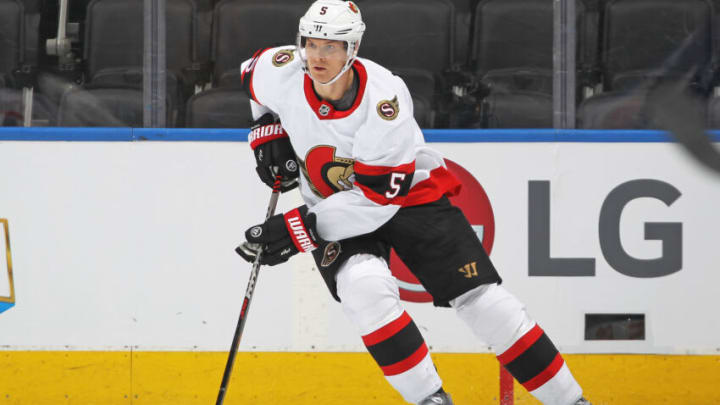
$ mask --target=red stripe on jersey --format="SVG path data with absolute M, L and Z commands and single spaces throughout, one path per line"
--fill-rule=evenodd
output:
M 449 171 L 445 167 L 441 166 L 430 171 L 430 177 L 414 185 L 410 190 L 404 202 L 403 206 L 413 206 L 420 205 L 436 201 L 444 195 L 454 196 L 458 194 L 462 186 L 461 182 Z
M 411 355 L 407 358 L 397 363 L 393 364 L 389 366 L 380 366 L 385 376 L 391 376 L 403 373 L 411 369 L 422 361 L 427 354 L 428 353 L 428 349 L 425 343 L 423 342 L 422 346 L 419 348 Z
M 415 161 L 405 164 L 393 167 L 387 166 L 375 166 L 367 165 L 357 161 L 355 161 L 354 166 L 354 172 L 363 175 L 376 176 L 389 174 L 395 172 L 401 172 L 407 174 L 414 173 L 415 169 Z
M 525 352 L 529 348 L 542 336 L 543 330 L 536 324 L 533 328 L 526 333 L 508 349 L 497 357 L 498 361 L 503 365 L 509 364 L 511 362 L 521 354 Z
M 550 380 L 553 376 L 554 377 L 564 364 L 564 360 L 559 352 L 548 367 L 539 374 L 531 379 L 522 384 L 528 391 L 532 391 L 540 387 Z
M 335 119 L 344 118 L 352 114 L 360 104 L 363 98 L 366 87 L 367 79 L 367 73 L 365 68 L 360 61 L 356 59 L 352 66 L 357 74 L 359 81 L 358 91 L 352 106 L 347 110 L 337 110 L 329 103 L 319 99 L 314 90 L 313 86 L 313 82 L 309 74 L 306 74 L 304 80 L 304 91 L 307 102 L 320 120 Z M 325 114 L 321 113 L 322 110 Z
M 412 320 L 407 312 L 403 312 L 401 316 L 381 328 L 362 337 L 365 346 L 372 346 L 388 339 L 407 326 Z
M 245 75 L 249 73 L 249 81 L 246 87 L 250 96 L 252 100 L 262 105 L 257 99 L 255 95 L 252 83 L 253 74 L 255 67 L 263 53 L 272 48 L 267 48 L 256 51 L 252 58 L 250 63 L 247 68 L 242 71 L 241 76 L 241 81 L 244 85 Z

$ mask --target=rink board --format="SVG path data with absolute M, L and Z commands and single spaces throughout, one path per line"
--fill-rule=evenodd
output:
M 0 352 L 0 403 L 16 405 L 57 404 L 87 404 L 110 405 L 144 404 L 161 405 L 207 405 L 215 402 L 226 359 L 226 353 L 212 352 L 55 352 L 33 351 L 29 352 Z M 255 404 L 281 405 L 290 404 L 398 405 L 405 402 L 385 381 L 370 356 L 364 353 L 256 353 L 239 353 L 225 401 L 226 405 Z M 720 373 L 720 361 L 717 356 L 613 355 L 576 355 L 565 355 L 567 362 L 594 405 L 644 405 L 650 403 L 685 404 L 720 404 L 720 393 L 717 389 L 717 377 Z M 439 353 L 432 356 L 442 376 L 444 385 L 458 404 L 498 404 L 498 363 L 491 354 L 457 354 Z M 540 404 L 521 387 L 515 384 L 515 404 Z
M 247 227 L 261 221 L 270 193 L 253 175 L 255 165 L 246 143 L 228 139 L 221 142 L 126 142 L 126 133 L 107 130 L 121 142 L 0 142 L 0 217 L 7 220 L 12 247 L 14 306 L 0 314 L 0 403 L 106 403 L 151 400 L 157 403 L 203 403 L 216 394 L 250 268 L 232 252 Z M 523 301 L 563 353 L 567 353 L 573 371 L 596 403 L 640 404 L 642 398 L 676 398 L 668 403 L 720 403 L 703 388 L 720 379 L 720 325 L 716 314 L 720 256 L 715 235 L 720 227 L 720 179 L 693 161 L 679 146 L 654 137 L 645 142 L 574 142 L 570 140 L 521 142 L 432 143 L 433 147 L 466 169 L 481 183 L 494 209 L 495 238 L 491 256 L 509 289 Z M 337 303 L 333 302 L 309 256 L 298 256 L 277 268 L 262 270 L 240 351 L 233 386 L 242 391 L 279 395 L 285 390 L 310 402 L 313 395 L 344 404 L 351 382 L 362 381 L 350 394 L 382 403 L 398 403 L 399 397 L 385 383 Z M 426 304 L 405 304 L 435 354 L 441 374 L 457 397 L 482 402 L 497 397 L 497 363 L 449 309 L 438 309 Z M 666 224 L 681 230 L 679 244 L 667 242 L 670 254 L 680 253 L 682 267 L 671 274 L 637 278 L 602 248 L 608 236 L 599 231 L 605 205 L 623 186 L 638 181 L 680 193 L 670 205 L 654 197 L 635 198 L 623 207 L 618 229 L 622 248 L 636 258 L 652 260 L 665 254 L 663 241 L 645 239 L 647 224 Z M 530 275 L 530 223 L 546 193 L 549 200 L 549 258 L 593 261 L 593 275 Z M 587 313 L 645 314 L 645 334 L 643 340 L 584 340 L 584 320 Z M 281 196 L 278 211 L 285 211 L 302 203 L 296 193 Z M 327 384 L 316 388 L 313 370 L 329 375 Z M 255 364 L 252 372 L 241 372 L 243 362 Z M 517 404 L 526 398 L 519 388 Z M 313 357 L 312 367 L 302 356 Z

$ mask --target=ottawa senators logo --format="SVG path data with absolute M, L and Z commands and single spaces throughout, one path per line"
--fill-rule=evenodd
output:
M 356 5 L 353 2 L 349 1 L 348 4 L 349 7 L 352 12 L 357 14 L 359 12 Z
M 385 120 L 394 120 L 397 116 L 399 112 L 399 103 L 396 96 L 391 100 L 381 100 L 377 105 L 377 111 L 380 117 Z
M 318 197 L 325 198 L 337 192 L 345 190 L 351 189 L 354 179 L 354 160 L 349 158 L 335 157 L 336 148 L 331 146 L 323 145 L 312 148 L 307 154 L 304 161 L 300 161 L 301 170 L 311 189 Z
M 276 67 L 280 67 L 290 62 L 294 59 L 294 55 L 293 51 L 289 50 L 280 50 L 274 54 L 272 60 L 272 64 Z
M 321 264 L 322 267 L 327 267 L 331 265 L 339 256 L 341 252 L 341 247 L 340 243 L 336 242 L 332 242 L 328 244 L 324 250 L 323 257 Z

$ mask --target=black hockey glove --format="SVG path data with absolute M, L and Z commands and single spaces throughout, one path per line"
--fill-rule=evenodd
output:
M 280 175 L 281 186 L 280 191 L 284 192 L 294 189 L 298 184 L 299 171 L 295 154 L 287 134 L 271 113 L 266 113 L 253 123 L 248 138 L 249 143 L 255 154 L 257 165 L 256 170 L 261 180 L 269 186 L 273 187 L 276 175 Z
M 254 262 L 258 252 L 263 251 L 259 262 L 264 265 L 275 265 L 285 262 L 292 256 L 300 252 L 309 252 L 317 248 L 321 241 L 315 228 L 316 218 L 314 213 L 307 214 L 307 206 L 302 206 L 286 213 L 273 216 L 264 223 L 249 228 L 245 233 L 246 241 L 234 250 L 248 262 Z

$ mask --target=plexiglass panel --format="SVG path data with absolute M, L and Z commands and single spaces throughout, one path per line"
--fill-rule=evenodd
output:
M 566 110 L 577 117 L 567 126 L 585 129 L 670 129 L 681 133 L 720 125 L 720 103 L 715 95 L 717 69 L 716 8 L 715 0 L 574 0 L 575 21 L 559 27 L 557 20 L 560 3 L 552 0 L 357 0 L 367 28 L 358 55 L 377 62 L 404 79 L 412 95 L 416 119 L 422 128 L 550 128 L 559 124 L 552 119 Z M 164 46 L 156 46 L 160 39 L 144 26 L 148 19 L 148 5 L 160 5 L 159 0 L 0 0 L 0 123 L 4 126 L 145 126 L 158 105 L 164 106 L 161 122 L 168 127 L 221 128 L 246 128 L 251 122 L 248 97 L 240 87 L 240 64 L 259 49 L 295 43 L 299 18 L 313 1 L 307 0 L 164 0 Z M 165 70 L 152 70 L 146 48 L 149 44 L 164 52 Z M 567 78 L 570 73 L 572 91 L 557 95 L 558 77 Z M 574 38 L 574 52 L 560 53 L 558 43 Z M 165 86 L 148 87 L 148 79 L 165 81 Z M 557 102 L 564 96 L 575 111 Z M 572 72 L 558 72 L 564 66 L 574 66 Z

